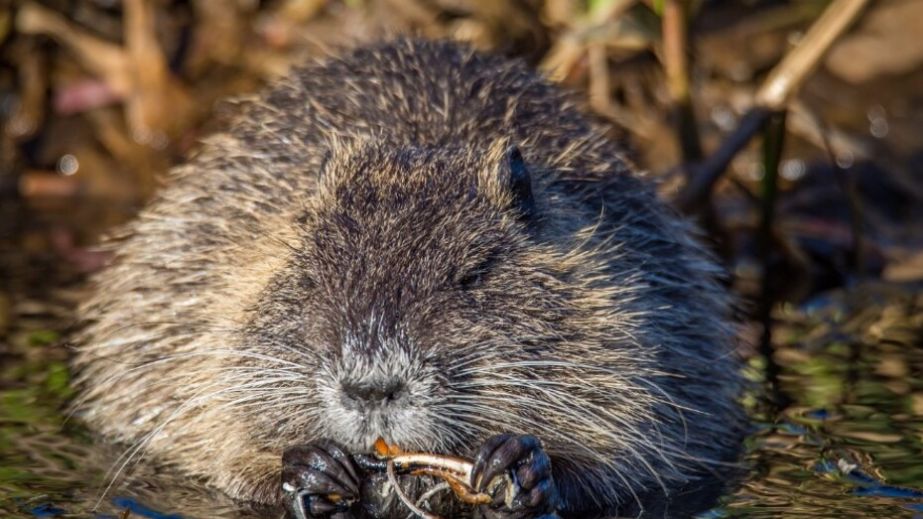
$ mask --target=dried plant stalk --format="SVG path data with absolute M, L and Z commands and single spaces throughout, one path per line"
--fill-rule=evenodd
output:
M 757 105 L 774 110 L 783 110 L 807 78 L 819 64 L 821 60 L 832 45 L 851 25 L 869 3 L 869 0 L 834 0 L 811 27 L 796 47 L 784 57 L 782 61 L 773 69 L 755 96 Z
M 404 492 L 400 485 L 396 475 L 395 464 L 393 460 L 389 460 L 387 466 L 387 473 L 388 479 L 399 498 L 414 514 L 424 519 L 441 519 L 441 517 L 430 513 L 417 506 Z
M 401 451 L 396 445 L 391 445 L 380 438 L 375 443 L 376 454 L 381 458 L 393 461 L 398 469 L 431 469 L 451 473 L 463 481 L 470 481 L 473 465 L 471 461 L 459 457 L 424 453 L 410 453 Z
M 870 0 L 834 0 L 808 30 L 797 46 L 776 65 L 755 95 L 754 106 L 744 115 L 735 131 L 726 138 L 719 149 L 694 168 L 688 183 L 673 202 L 684 212 L 693 213 L 699 210 L 706 204 L 715 184 L 721 177 L 734 157 L 767 122 L 776 112 L 785 110 L 811 72 L 819 65 L 821 59 L 836 39 L 846 31 L 868 4 Z
M 466 482 L 462 480 L 454 473 L 442 470 L 425 468 L 427 469 L 418 469 L 412 472 L 411 475 L 430 476 L 442 479 L 449 485 L 449 487 L 462 502 L 474 505 L 489 504 L 492 500 L 490 496 L 484 493 L 475 492 Z
M 413 503 L 400 486 L 397 477 L 398 468 L 414 476 L 431 476 L 441 479 L 446 482 L 458 499 L 465 503 L 475 505 L 488 504 L 493 500 L 488 494 L 475 491 L 469 484 L 473 470 L 473 463 L 463 458 L 425 453 L 406 453 L 400 450 L 396 445 L 392 445 L 379 438 L 375 444 L 375 452 L 379 457 L 387 460 L 387 471 L 389 480 L 401 500 L 412 512 L 425 519 L 440 519 L 439 517 L 423 510 Z

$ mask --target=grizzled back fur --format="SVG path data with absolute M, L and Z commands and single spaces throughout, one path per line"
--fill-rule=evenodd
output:
M 284 447 L 327 436 L 356 452 L 367 451 L 379 435 L 405 448 L 467 455 L 488 436 L 503 432 L 534 434 L 544 442 L 568 509 L 627 510 L 644 495 L 668 495 L 719 469 L 735 454 L 740 424 L 738 364 L 731 351 L 728 296 L 715 280 L 720 271 L 692 236 L 691 228 L 662 203 L 624 160 L 619 150 L 557 90 L 517 61 L 485 56 L 454 44 L 400 40 L 299 69 L 258 97 L 239 101 L 231 129 L 208 139 L 196 156 L 173 172 L 170 183 L 115 244 L 115 263 L 95 278 L 95 294 L 84 306 L 75 364 L 82 396 L 75 407 L 101 433 L 132 446 L 123 459 L 126 466 L 140 454 L 151 454 L 205 479 L 236 497 L 268 502 L 277 499 L 280 453 Z M 368 413 L 344 400 L 343 389 L 371 384 L 390 388 L 397 397 L 390 409 Z M 513 187 L 524 166 L 531 175 L 528 207 Z

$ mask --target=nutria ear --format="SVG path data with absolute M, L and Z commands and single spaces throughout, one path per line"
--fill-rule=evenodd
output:
M 525 220 L 535 216 L 535 202 L 532 190 L 532 182 L 531 175 L 518 147 L 510 146 L 506 151 L 502 160 L 501 172 L 505 178 L 509 191 L 513 198 L 512 203 Z
M 478 174 L 478 183 L 477 190 L 500 207 L 514 210 L 522 220 L 529 220 L 537 214 L 531 173 L 518 147 L 511 143 L 509 139 L 501 139 L 491 144 L 489 148 L 482 158 L 482 167 Z
M 324 151 L 317 169 L 317 179 L 318 183 L 321 183 L 330 176 L 329 171 L 331 167 L 331 163 L 333 155 L 333 151 L 327 147 Z

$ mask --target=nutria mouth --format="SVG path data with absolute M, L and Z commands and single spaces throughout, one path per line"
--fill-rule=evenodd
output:
M 405 516 L 407 505 L 447 477 L 433 472 L 401 478 L 405 499 L 365 490 L 388 488 L 388 470 L 370 470 L 361 456 L 380 435 L 408 452 L 450 454 L 472 461 L 467 481 L 456 473 L 452 484 L 471 495 L 491 495 L 491 503 L 460 503 L 454 490 L 429 499 L 429 511 L 446 516 L 526 517 L 552 513 L 573 516 L 658 514 L 670 496 L 720 474 L 736 456 L 743 417 L 736 402 L 742 379 L 733 353 L 728 294 L 717 281 L 721 271 L 693 236 L 695 230 L 658 199 L 603 131 L 582 116 L 568 97 L 518 61 L 483 55 L 456 44 L 399 40 L 353 50 L 340 58 L 296 70 L 255 99 L 241 100 L 229 129 L 208 139 L 199 153 L 173 172 L 166 188 L 121 234 L 112 265 L 95 277 L 95 294 L 81 307 L 82 330 L 75 336 L 80 416 L 98 432 L 201 478 L 237 499 L 284 503 L 295 515 L 322 516 L 338 513 Z

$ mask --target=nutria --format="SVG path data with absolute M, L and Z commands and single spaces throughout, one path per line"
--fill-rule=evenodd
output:
M 126 464 L 142 452 L 169 463 L 243 500 L 272 503 L 281 500 L 311 516 L 407 513 L 400 505 L 368 504 L 367 481 L 381 481 L 357 465 L 353 456 L 369 451 L 379 436 L 407 450 L 455 454 L 478 460 L 472 484 L 481 491 L 492 481 L 513 481 L 515 498 L 473 510 L 488 517 L 583 516 L 606 513 L 634 514 L 719 473 L 734 457 L 742 418 L 736 402 L 741 380 L 733 352 L 728 295 L 719 283 L 720 269 L 694 238 L 694 230 L 663 203 L 612 142 L 564 94 L 517 61 L 483 55 L 456 44 L 400 40 L 350 51 L 346 56 L 296 70 L 261 96 L 238 101 L 229 130 L 207 139 L 198 155 L 174 171 L 167 186 L 114 243 L 114 263 L 95 278 L 95 293 L 82 308 L 75 363 L 82 397 L 75 405 L 85 421 L 104 435 L 129 445 Z

